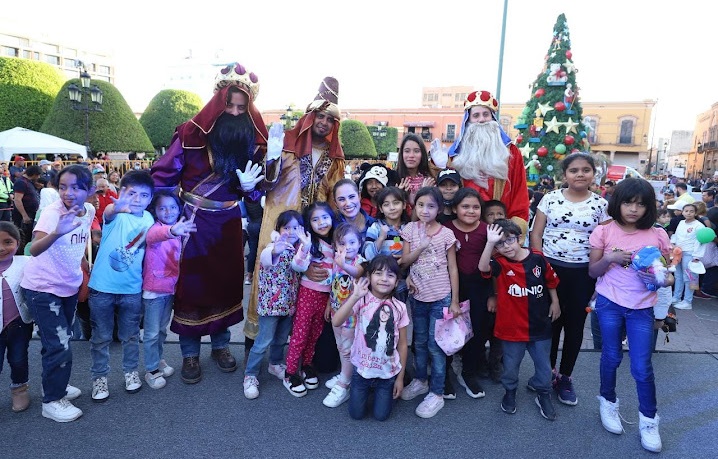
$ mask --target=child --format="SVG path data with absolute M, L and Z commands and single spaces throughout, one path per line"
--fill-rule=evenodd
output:
M 295 312 L 299 282 L 299 274 L 290 266 L 297 249 L 300 235 L 304 232 L 302 215 L 293 210 L 286 210 L 279 215 L 276 222 L 275 229 L 271 236 L 271 241 L 260 254 L 258 306 L 258 318 L 259 331 L 247 359 L 243 386 L 245 398 L 254 399 L 259 396 L 259 383 L 257 378 L 266 349 L 270 348 L 268 372 L 284 381 L 286 365 L 283 364 L 284 356 L 283 348 L 292 327 L 292 318 Z
M 680 221 L 675 232 L 670 238 L 671 244 L 681 248 L 683 254 L 680 266 L 676 266 L 675 277 L 675 283 L 672 303 L 675 309 L 687 310 L 692 309 L 692 303 L 694 290 L 691 287 L 691 283 L 699 284 L 696 278 L 694 282 L 691 281 L 691 277 L 697 278 L 697 274 L 691 272 L 689 268 L 691 261 L 698 260 L 692 256 L 700 245 L 696 237 L 696 233 L 699 229 L 705 227 L 703 223 L 696 219 L 697 207 L 692 203 L 688 203 L 683 205 L 682 212 L 684 220 Z M 680 300 L 683 295 L 683 301 Z
M 416 194 L 420 188 L 433 186 L 435 181 L 432 175 L 429 163 L 429 156 L 423 139 L 418 135 L 414 133 L 408 133 L 403 137 L 399 150 L 399 157 L 397 165 L 398 187 L 406 192 L 408 197 L 407 208 L 407 213 L 412 216 L 412 211 L 415 201 Z
M 305 396 L 307 389 L 316 389 L 319 385 L 318 376 L 312 364 L 316 344 L 324 325 L 324 313 L 328 302 L 332 279 L 331 275 L 319 282 L 312 280 L 305 274 L 301 277 L 297 298 L 297 308 L 294 320 L 292 335 L 287 354 L 287 367 L 283 384 L 294 397 Z M 334 256 L 334 252 L 331 243 L 333 228 L 332 208 L 325 202 L 315 202 L 305 209 L 303 217 L 305 224 L 309 223 L 307 233 L 298 235 L 302 245 L 292 260 L 292 268 L 299 272 L 305 272 L 312 261 L 331 273 Z
M 490 281 L 482 277 L 477 267 L 486 244 L 486 223 L 481 221 L 482 209 L 482 201 L 478 192 L 471 188 L 462 188 L 456 193 L 452 206 L 458 218 L 444 224 L 454 233 L 457 240 L 456 258 L 459 278 L 459 301 L 470 300 L 470 314 L 474 335 L 464 346 L 461 352 L 462 362 L 462 371 L 458 378 L 459 382 L 465 389 L 468 395 L 473 398 L 485 397 L 485 393 L 479 381 L 480 371 L 486 372 L 489 367 L 486 357 L 485 342 L 491 341 L 491 367 L 500 376 L 499 368 L 501 359 L 500 344 L 493 336 L 493 326 L 496 316 L 487 310 L 487 301 L 493 289 Z
M 378 192 L 388 185 L 390 178 L 391 171 L 385 166 L 381 164 L 374 164 L 364 171 L 358 182 L 358 186 L 360 190 L 361 198 L 361 207 L 370 217 L 377 217 L 378 205 L 375 198 Z
M 123 353 L 123 370 L 125 381 L 125 388 L 128 393 L 136 393 L 141 389 L 142 383 L 138 373 L 139 357 L 139 329 L 142 304 L 142 265 L 144 256 L 146 233 L 154 223 L 152 216 L 146 210 L 152 198 L 154 187 L 152 178 L 147 171 L 136 171 L 132 170 L 122 177 L 119 197 L 106 207 L 103 217 L 104 221 L 100 247 L 88 285 L 90 289 L 89 302 L 92 328 L 91 345 L 92 366 L 91 371 L 93 381 L 92 400 L 100 403 L 110 396 L 107 381 L 109 370 L 109 346 L 112 340 L 114 323 L 117 314 L 118 336 L 122 343 Z
M 332 322 L 335 327 L 340 325 L 351 316 L 356 316 L 355 334 L 351 350 L 351 362 L 354 366 L 349 399 L 349 414 L 354 419 L 362 419 L 366 414 L 370 389 L 374 388 L 373 417 L 382 422 L 390 416 L 394 399 L 398 398 L 403 388 L 403 374 L 405 370 L 407 355 L 407 328 L 409 320 L 405 304 L 392 297 L 398 281 L 400 269 L 395 259 L 386 255 L 378 255 L 369 264 L 367 269 L 368 277 L 354 281 L 354 289 L 351 295 L 334 315 Z
M 482 219 L 489 225 L 493 224 L 497 219 L 506 219 L 506 208 L 505 204 L 498 200 L 489 200 L 484 203 L 483 208 Z
M 147 245 L 143 268 L 142 302 L 144 313 L 144 332 L 143 336 L 145 365 L 146 369 L 145 380 L 152 389 L 160 389 L 166 385 L 165 377 L 171 376 L 175 370 L 163 359 L 163 345 L 167 335 L 167 328 L 171 316 L 175 287 L 179 274 L 179 266 L 182 238 L 196 231 L 196 225 L 182 217 L 178 222 L 181 206 L 178 196 L 168 191 L 162 190 L 155 195 L 149 208 L 157 221 L 147 232 L 146 241 Z
M 443 198 L 437 187 L 424 187 L 417 192 L 414 211 L 418 221 L 409 223 L 401 230 L 401 235 L 405 242 L 403 246 L 402 265 L 410 267 L 410 276 L 415 289 L 410 300 L 412 304 L 416 375 L 409 385 L 403 389 L 401 396 L 403 400 L 410 400 L 421 394 L 429 393 L 415 411 L 418 416 L 424 418 L 431 418 L 445 405 L 443 399 L 446 368 L 446 356 L 434 339 L 435 320 L 443 315 L 443 309 L 448 307 L 455 317 L 460 314 L 459 299 L 458 272 L 456 262 L 456 239 L 451 231 L 437 222 L 437 217 L 443 210 Z M 431 380 L 427 383 L 427 364 L 431 356 Z
M 597 278 L 596 290 L 597 294 L 595 309 L 599 322 L 602 340 L 602 349 L 600 365 L 600 416 L 604 428 L 615 435 L 624 432 L 619 411 L 619 401 L 616 395 L 616 373 L 623 357 L 622 342 L 624 330 L 630 344 L 628 352 L 631 362 L 631 374 L 636 380 L 639 408 L 639 424 L 642 446 L 649 451 L 658 452 L 662 447 L 658 426 L 655 380 L 651 360 L 651 350 L 654 337 L 654 305 L 657 293 L 647 290 L 646 282 L 662 287 L 673 284 L 673 277 L 669 274 L 663 283 L 659 283 L 652 274 L 639 272 L 629 267 L 633 253 L 646 246 L 656 246 L 667 259 L 671 248 L 668 238 L 663 230 L 651 227 L 656 219 L 656 207 L 652 204 L 656 193 L 647 181 L 634 178 L 626 178 L 615 187 L 607 212 L 614 220 L 606 225 L 599 225 L 590 236 L 591 247 L 589 269 L 590 276 Z
M 59 191 L 61 199 L 47 206 L 44 210 L 35 228 L 31 253 L 33 257 L 27 264 L 21 284 L 24 298 L 38 327 L 42 345 L 43 416 L 58 422 L 70 422 L 83 415 L 70 401 L 81 395 L 80 390 L 68 384 L 72 367 L 72 355 L 69 339 L 76 308 L 79 288 L 83 280 L 81 262 L 90 238 L 90 228 L 95 210 L 91 204 L 85 202 L 89 194 L 94 194 L 90 170 L 77 164 L 64 168 L 59 175 Z
M 670 222 L 671 218 L 671 214 L 670 210 L 666 209 L 659 209 L 656 222 L 653 227 L 664 229 L 665 230 L 668 226 Z
M 455 170 L 447 169 L 440 172 L 437 179 L 437 185 L 442 195 L 444 203 L 444 210 L 437 219 L 440 223 L 444 224 L 448 221 L 455 219 L 456 215 L 454 214 L 452 202 L 456 193 L 462 186 L 461 178 Z
M 19 412 L 28 408 L 30 401 L 28 386 L 29 376 L 28 349 L 33 330 L 32 319 L 23 303 L 20 288 L 20 284 L 25 266 L 28 261 L 29 257 L 15 255 L 20 244 L 21 238 L 18 230 L 12 223 L 5 221 L 0 221 L 0 275 L 2 279 L 2 289 L 0 289 L 0 331 L 0 373 L 2 369 L 6 351 L 8 363 L 11 370 L 11 388 L 12 412 Z M 5 296 L 9 291 L 10 295 Z
M 504 370 L 500 381 L 506 390 L 500 406 L 503 411 L 512 414 L 516 412 L 516 394 L 520 365 L 526 351 L 528 351 L 534 363 L 535 373 L 526 386 L 537 393 L 535 400 L 542 416 L 549 420 L 555 420 L 556 413 L 551 400 L 551 375 L 550 353 L 552 338 L 552 324 L 561 314 L 556 290 L 558 279 L 550 265 L 539 251 L 523 248 L 518 242 L 521 236 L 521 230 L 513 221 L 500 219 L 489 226 L 487 232 L 487 243 L 479 263 L 479 269 L 484 277 L 496 277 L 497 297 L 495 335 L 502 340 Z M 495 248 L 497 253 L 492 258 Z
M 325 310 L 325 320 L 331 323 L 331 318 L 341 305 L 351 294 L 353 286 L 353 279 L 361 277 L 364 272 L 363 264 L 366 260 L 359 254 L 361 246 L 361 235 L 356 227 L 348 223 L 341 223 L 334 231 L 334 246 L 335 252 L 330 297 L 330 301 Z M 332 391 L 324 398 L 323 405 L 332 408 L 339 406 L 349 398 L 348 388 L 351 381 L 352 365 L 350 359 L 351 348 L 354 336 L 355 317 L 350 317 L 342 326 L 332 326 L 341 363 L 341 372 L 324 384 Z

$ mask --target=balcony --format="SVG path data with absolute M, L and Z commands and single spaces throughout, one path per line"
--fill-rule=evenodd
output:
M 451 143 L 455 142 L 456 139 L 455 136 L 442 136 L 441 141 L 444 143 Z

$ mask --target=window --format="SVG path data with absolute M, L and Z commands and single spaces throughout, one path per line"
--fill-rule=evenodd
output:
M 32 52 L 28 50 L 23 50 L 22 53 L 22 58 L 27 59 L 32 59 Z
M 75 59 L 77 56 L 77 50 L 72 48 L 65 48 L 64 51 L 64 56 L 69 59 Z
M 587 137 L 589 144 L 593 144 L 597 143 L 597 135 L 596 131 L 597 121 L 594 117 L 585 117 L 583 123 L 587 132 Z
M 3 46 L 3 55 L 11 57 L 18 57 L 18 49 L 13 47 L 9 47 Z
M 621 121 L 620 125 L 619 144 L 633 144 L 633 120 L 625 119 Z
M 110 67 L 108 66 L 102 65 L 98 65 L 98 71 L 99 73 L 109 75 L 110 73 Z
M 450 125 L 447 125 L 446 136 L 446 140 L 450 141 L 454 141 L 455 137 L 456 125 L 452 124 L 448 124 Z
M 511 121 L 509 117 L 505 117 L 504 116 L 500 117 L 500 124 L 504 132 L 508 133 L 510 128 L 510 125 Z
M 50 64 L 55 65 L 59 65 L 60 63 L 60 59 L 58 56 L 50 55 L 46 55 L 45 57 L 45 61 Z
M 431 136 L 431 132 L 429 127 L 422 127 L 421 135 L 422 139 L 426 141 L 430 141 L 432 140 Z

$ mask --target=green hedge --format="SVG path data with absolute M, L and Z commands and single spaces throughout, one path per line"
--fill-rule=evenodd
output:
M 362 122 L 354 120 L 346 120 L 341 122 L 339 133 L 346 159 L 360 159 L 364 158 L 373 159 L 377 159 L 377 151 L 372 137 L 367 128 Z
M 147 134 L 155 149 L 159 150 L 163 147 L 168 147 L 176 127 L 190 119 L 199 112 L 203 105 L 200 96 L 191 92 L 181 90 L 167 89 L 159 92 L 150 102 L 139 121 Z

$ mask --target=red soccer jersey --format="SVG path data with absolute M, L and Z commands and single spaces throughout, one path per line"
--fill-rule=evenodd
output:
M 520 342 L 537 341 L 552 338 L 552 323 L 549 314 L 551 300 L 548 289 L 555 289 L 559 281 L 558 277 L 548 262 L 540 251 L 532 250 L 528 256 L 520 261 L 510 260 L 497 253 L 491 261 L 491 272 L 482 272 L 483 277 L 496 277 L 497 299 L 497 307 L 494 333 L 497 338 L 509 341 Z

